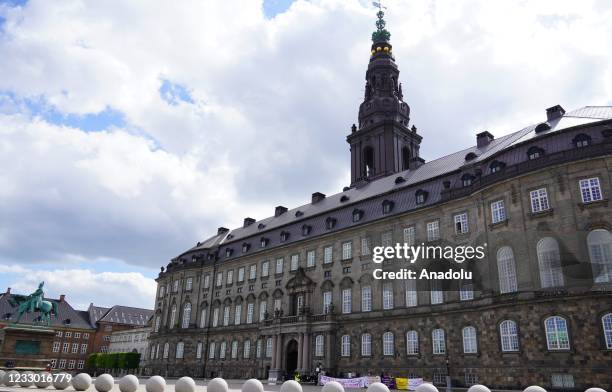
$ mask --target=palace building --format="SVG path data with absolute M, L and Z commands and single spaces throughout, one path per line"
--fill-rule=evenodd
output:
M 295 208 L 275 207 L 273 216 L 259 220 L 245 217 L 243 226 L 232 230 L 220 227 L 216 234 L 177 256 L 160 272 L 146 363 L 148 373 L 175 376 L 243 378 L 281 378 L 297 372 L 311 374 L 318 368 L 328 374 L 343 376 L 383 373 L 400 377 L 419 377 L 443 385 L 448 374 L 456 387 L 481 383 L 496 389 L 522 388 L 529 385 L 569 389 L 612 384 L 612 211 L 609 205 L 612 177 L 612 106 L 588 106 L 567 112 L 559 104 L 543 111 L 541 121 L 498 138 L 488 132 L 478 133 L 473 147 L 427 162 L 418 153 L 424 138 L 410 122 L 410 107 L 405 101 L 389 35 L 380 11 L 366 73 L 365 93 L 357 118 L 346 139 L 350 148 L 351 184 L 331 197 L 315 191 L 310 203 Z M 397 245 L 486 246 L 485 259 L 465 261 L 460 267 L 471 271 L 473 279 L 444 281 L 426 280 L 374 279 L 373 270 L 397 271 L 423 267 L 388 258 L 381 265 L 372 261 L 373 247 Z

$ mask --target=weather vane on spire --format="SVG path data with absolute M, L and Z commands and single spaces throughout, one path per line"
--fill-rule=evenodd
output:
M 382 1 L 377 2 L 373 2 L 372 4 L 379 9 L 377 14 L 378 20 L 376 21 L 377 31 L 372 33 L 372 42 L 388 41 L 391 35 L 388 30 L 385 29 L 386 22 L 384 20 L 384 13 L 383 9 L 387 9 L 382 5 Z

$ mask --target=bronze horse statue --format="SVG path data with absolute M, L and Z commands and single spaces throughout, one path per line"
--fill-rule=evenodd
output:
M 39 321 L 48 325 L 51 323 L 51 315 L 52 313 L 57 316 L 58 312 L 57 302 L 44 300 L 44 295 L 43 288 L 44 282 L 41 282 L 35 292 L 27 296 L 19 295 L 13 295 L 10 301 L 11 305 L 17 307 L 17 319 L 15 323 L 18 324 L 24 313 L 33 313 L 37 311 L 40 313 L 38 318 L 34 321 Z

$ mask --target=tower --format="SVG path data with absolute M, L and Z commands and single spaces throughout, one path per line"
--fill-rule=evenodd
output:
M 378 19 L 376 23 L 377 29 L 372 35 L 371 55 L 366 74 L 364 100 L 359 106 L 358 125 L 353 124 L 351 132 L 347 137 L 351 153 L 351 187 L 360 183 L 408 169 L 416 168 L 422 161 L 419 157 L 419 148 L 422 137 L 416 133 L 416 127 L 409 128 L 410 108 L 403 100 L 402 87 L 398 80 L 399 70 L 394 58 L 390 41 L 390 34 L 385 28 L 384 13 L 379 5 Z

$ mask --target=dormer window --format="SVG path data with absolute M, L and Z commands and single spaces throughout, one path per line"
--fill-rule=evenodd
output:
M 258 229 L 261 230 L 265 228 L 266 226 L 265 224 L 261 223 L 259 224 L 258 225 Z
M 248 252 L 250 248 L 250 244 L 248 243 L 243 243 L 242 246 L 242 253 L 244 253 Z
M 269 243 L 269 239 L 262 237 L 260 240 L 260 246 L 261 248 L 265 248 L 268 244 Z
M 505 163 L 499 161 L 495 161 L 491 163 L 490 167 L 490 171 L 491 173 L 495 173 L 499 172 L 505 168 Z
M 208 254 L 207 257 L 208 260 L 213 260 L 214 255 L 212 254 Z
M 285 231 L 282 231 L 280 235 L 281 242 L 284 242 L 288 240 L 289 238 L 290 233 Z
M 231 234 L 230 233 L 227 237 L 228 240 L 232 239 L 235 237 Z
M 295 212 L 295 217 L 301 217 L 303 214 L 303 212 L 299 210 Z
M 387 214 L 391 212 L 393 210 L 394 202 L 389 200 L 386 200 L 382 202 L 383 214 Z
M 233 251 L 231 248 L 226 248 L 225 251 L 225 257 L 228 258 L 232 255 Z
M 426 191 L 422 190 L 417 190 L 415 194 L 416 204 L 419 205 L 423 204 L 426 202 L 428 194 Z
M 333 229 L 335 226 L 337 221 L 335 218 L 329 217 L 326 220 L 326 228 L 329 230 Z
M 535 129 L 535 132 L 538 133 L 546 131 L 551 129 L 551 127 L 549 123 L 548 122 L 545 122 L 538 124 Z
M 309 235 L 312 229 L 312 226 L 308 225 L 303 225 L 302 228 L 302 235 L 305 236 Z
M 352 215 L 353 222 L 357 222 L 361 220 L 365 211 L 358 209 L 354 209 Z
M 575 147 L 580 148 L 588 146 L 591 144 L 591 137 L 585 134 L 579 134 L 573 139 L 573 143 Z
M 467 155 L 466 153 L 465 160 L 468 161 L 475 159 L 478 156 L 473 152 L 469 152 Z
M 462 183 L 463 187 L 471 186 L 473 182 L 474 178 L 472 175 L 468 174 L 464 174 L 461 179 L 462 179 Z
M 405 182 L 405 179 L 403 177 L 399 176 L 395 178 L 395 184 L 400 184 Z
M 529 149 L 527 152 L 527 153 L 529 160 L 534 160 L 539 158 L 544 155 L 544 150 L 538 147 L 534 147 L 536 146 L 529 148 Z
M 340 202 L 343 203 L 349 200 L 349 197 L 347 195 L 344 195 L 340 198 Z

